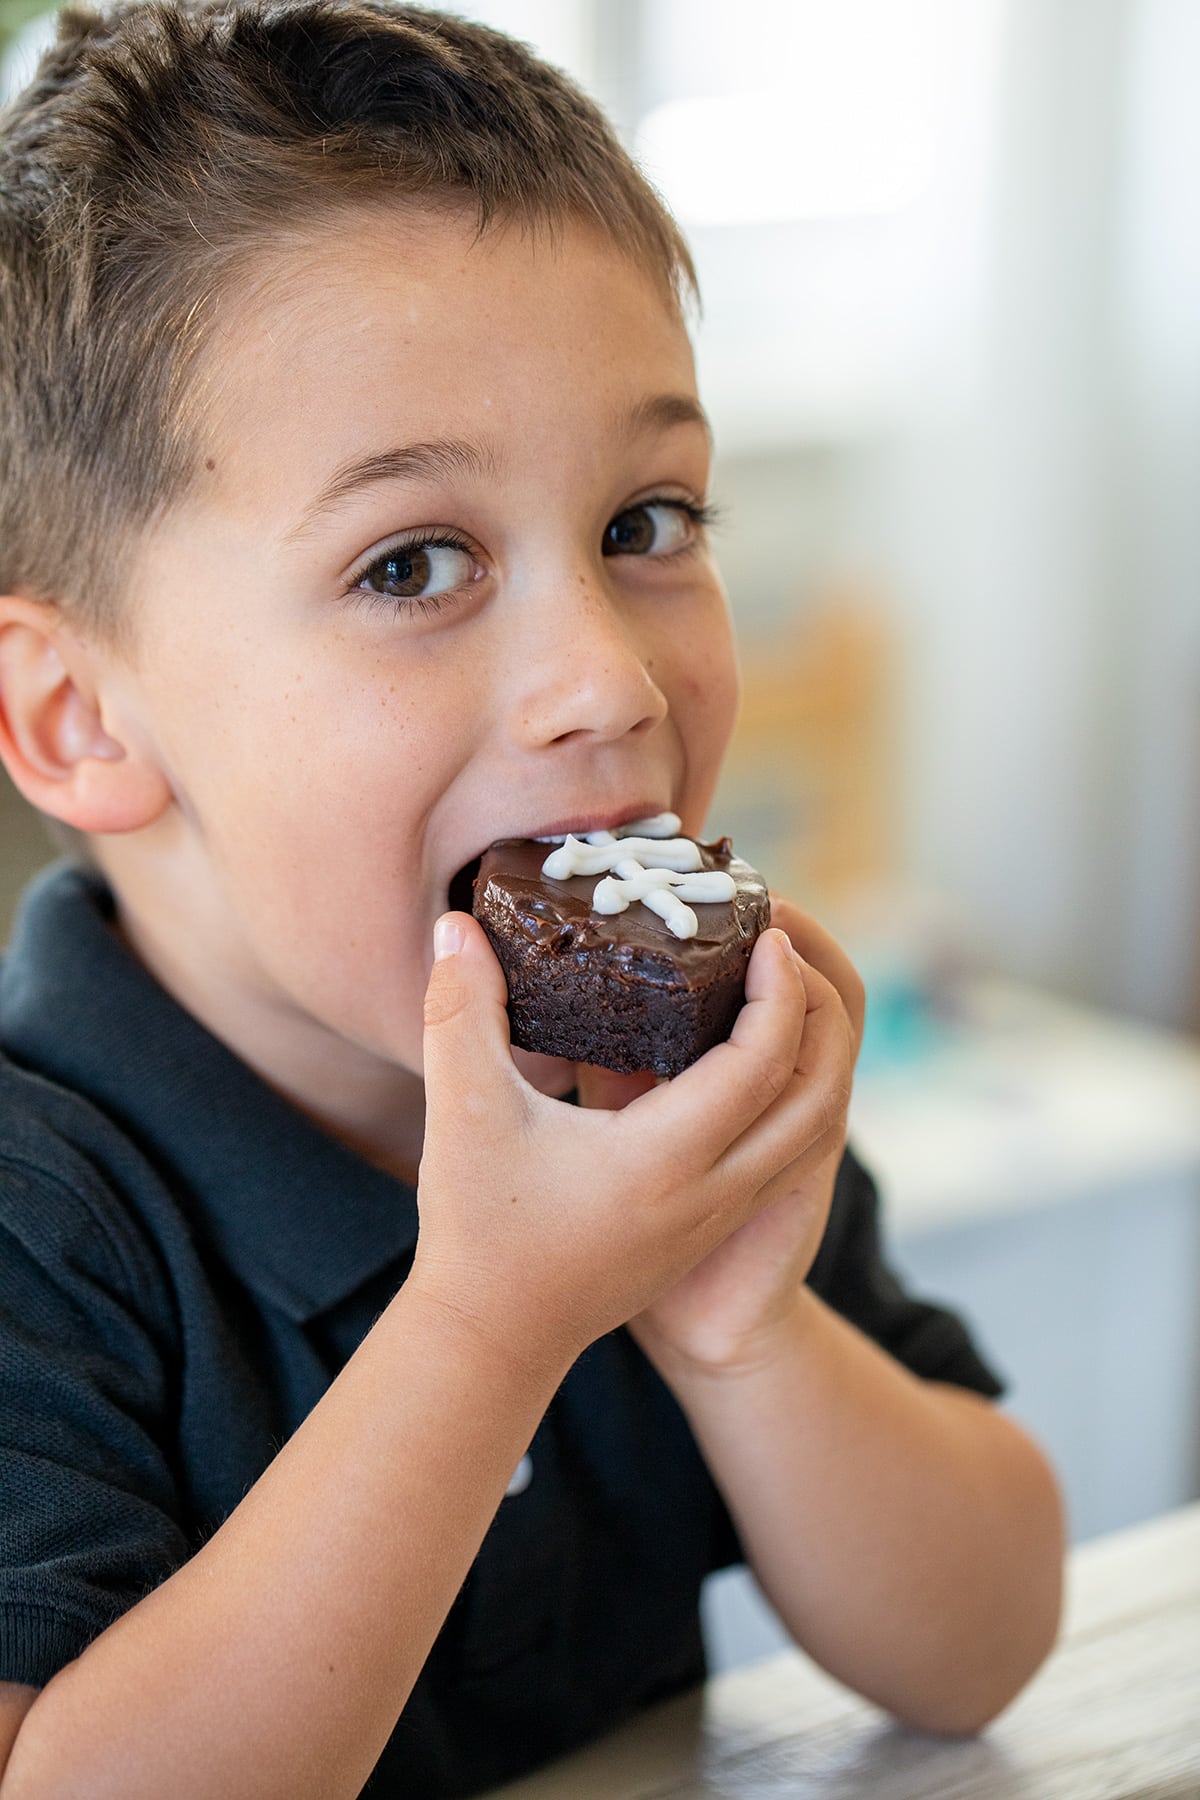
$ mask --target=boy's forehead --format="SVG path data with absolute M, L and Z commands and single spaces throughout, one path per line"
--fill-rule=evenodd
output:
M 209 463 L 242 482 L 251 468 L 289 463 L 302 486 L 325 486 L 368 447 L 398 443 L 459 445 L 464 457 L 498 465 L 504 458 L 547 451 L 573 429 L 597 439 L 703 420 L 696 397 L 691 347 L 682 320 L 657 283 L 598 232 L 570 225 L 551 237 L 501 225 L 480 236 L 472 220 L 399 210 L 341 221 L 307 243 L 286 245 L 261 261 L 227 299 L 209 356 L 207 378 Z

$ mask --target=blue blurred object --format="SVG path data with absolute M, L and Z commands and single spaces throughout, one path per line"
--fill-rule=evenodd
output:
M 887 1068 L 922 1061 L 944 1045 L 948 1028 L 939 1014 L 936 998 L 915 970 L 897 966 L 872 968 L 867 961 L 859 964 L 867 992 L 866 1020 L 858 1067 L 860 1072 L 875 1072 Z

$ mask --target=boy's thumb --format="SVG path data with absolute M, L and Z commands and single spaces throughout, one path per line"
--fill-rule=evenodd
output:
M 506 987 L 502 970 L 482 928 L 469 914 L 451 911 L 438 919 L 434 933 L 434 961 L 425 995 L 423 1053 L 425 1083 L 431 1099 L 444 1090 L 447 1096 L 477 1088 L 498 1065 L 517 1073 L 511 1060 Z

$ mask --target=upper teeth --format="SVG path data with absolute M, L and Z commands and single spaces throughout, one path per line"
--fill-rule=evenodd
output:
M 671 812 L 663 812 L 648 818 L 631 821 L 612 830 L 602 830 L 578 834 L 579 840 L 590 845 L 599 845 L 613 842 L 615 838 L 625 838 L 636 836 L 653 839 L 675 838 L 679 832 L 681 825 L 680 817 Z M 571 834 L 566 832 L 535 838 L 536 842 L 562 844 Z

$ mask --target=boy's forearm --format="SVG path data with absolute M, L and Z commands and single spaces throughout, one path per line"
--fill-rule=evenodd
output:
M 966 1732 L 980 1728 L 1015 1695 L 1054 1643 L 1061 1598 L 1063 1522 L 1055 1481 L 1041 1453 L 1014 1423 L 975 1394 L 915 1378 L 807 1290 L 773 1356 L 751 1371 L 723 1374 L 663 1366 L 727 1500 L 755 1574 L 793 1636 L 826 1669 L 910 1724 L 935 1731 Z
M 47 1685 L 24 1720 L 0 1787 L 3 1800 L 78 1794 L 124 1800 L 253 1796 L 255 1800 L 330 1800 L 357 1795 L 378 1758 L 519 1461 L 563 1373 L 556 1353 L 518 1360 L 413 1286 L 401 1291 L 331 1389 L 219 1531 L 182 1569 L 128 1613 Z

